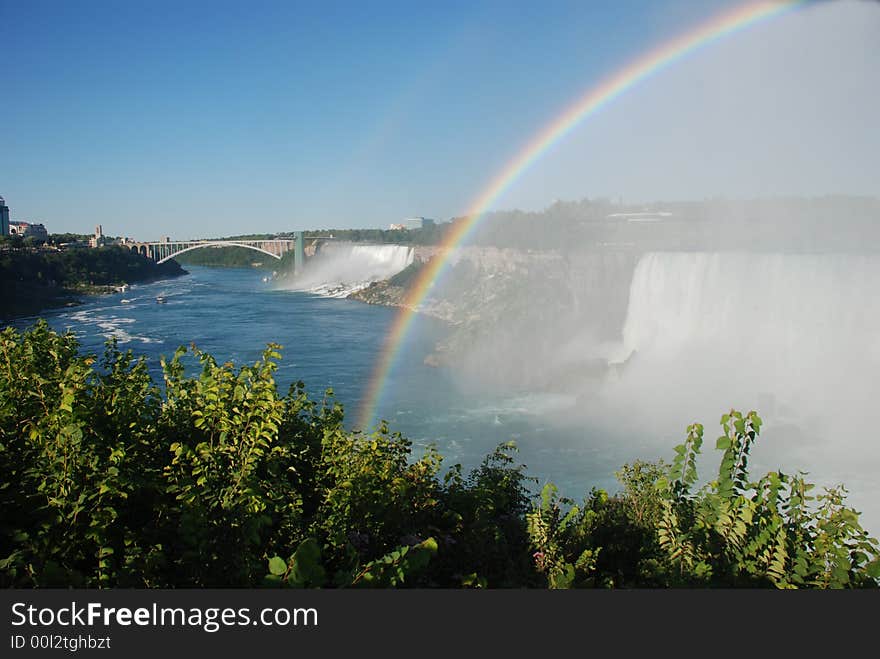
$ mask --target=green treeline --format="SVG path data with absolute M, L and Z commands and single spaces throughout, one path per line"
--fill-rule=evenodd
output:
M 242 247 L 230 246 L 219 248 L 206 248 L 198 249 L 175 256 L 173 259 L 184 265 L 197 265 L 217 267 L 259 267 L 270 270 L 277 267 L 278 261 L 274 258 L 251 249 Z
M 717 478 L 698 489 L 695 461 L 703 440 L 702 426 L 692 425 L 670 464 L 637 462 L 620 469 L 621 493 L 592 490 L 580 505 L 559 496 L 550 484 L 537 499 L 529 494 L 530 476 L 514 461 L 514 446 L 504 444 L 468 474 L 458 465 L 445 468 L 436 450 L 414 457 L 410 442 L 383 426 L 369 435 L 345 430 L 343 409 L 331 396 L 312 401 L 298 382 L 281 396 L 274 381 L 279 346 L 269 345 L 261 360 L 246 366 L 219 364 L 207 353 L 182 348 L 163 364 L 162 388 L 151 380 L 145 362 L 109 343 L 102 358 L 80 354 L 74 336 L 55 333 L 42 321 L 23 334 L 7 327 L 0 335 L 0 584 L 7 587 L 402 586 L 453 587 L 874 587 L 880 574 L 877 543 L 859 525 L 857 512 L 845 506 L 842 487 L 815 494 L 802 477 L 773 472 L 753 482 L 745 465 L 762 426 L 757 414 L 726 413 L 716 447 L 721 456 Z M 197 364 L 195 375 L 185 373 L 185 363 Z
M 306 232 L 307 236 L 316 236 L 331 237 L 335 240 L 353 242 L 360 242 L 419 245 L 433 245 L 441 243 L 446 235 L 454 226 L 452 222 L 446 222 L 415 229 L 350 229 L 310 230 Z
M 7 319 L 36 313 L 45 308 L 73 302 L 77 295 L 99 292 L 109 287 L 184 274 L 184 270 L 173 261 L 158 265 L 145 257 L 120 247 L 110 246 L 93 249 L 81 248 L 58 250 L 49 249 L 7 248 L 0 251 L 0 318 Z

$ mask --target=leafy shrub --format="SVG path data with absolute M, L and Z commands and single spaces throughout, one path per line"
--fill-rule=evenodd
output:
M 880 574 L 877 542 L 859 525 L 857 512 L 844 505 L 845 489 L 841 486 L 830 488 L 818 496 L 809 495 L 814 487 L 801 476 L 770 472 L 757 481 L 749 481 L 748 462 L 751 449 L 760 432 L 762 421 L 754 411 L 745 415 L 735 410 L 721 417 L 722 433 L 715 446 L 723 452 L 717 478 L 691 494 L 697 479 L 695 460 L 702 445 L 703 427 L 697 423 L 689 427 L 685 443 L 676 448 L 676 458 L 666 478 L 657 481 L 663 500 L 658 539 L 672 569 L 668 576 L 674 582 L 688 585 L 759 586 L 770 585 L 781 588 L 874 586 Z
M 625 489 L 614 497 L 595 489 L 581 508 L 557 496 L 553 485 L 544 488 L 541 504 L 527 516 L 537 569 L 543 574 L 549 587 L 605 586 L 610 587 L 645 586 L 821 588 L 876 587 L 880 571 L 877 542 L 859 525 L 857 512 L 845 506 L 845 488 L 836 486 L 815 497 L 809 494 L 815 488 L 801 477 L 772 471 L 757 481 L 749 481 L 748 459 L 762 422 L 754 411 L 746 415 L 734 410 L 720 418 L 723 432 L 715 447 L 723 452 L 717 478 L 694 491 L 698 478 L 696 463 L 703 442 L 703 426 L 695 423 L 688 428 L 685 442 L 675 448 L 675 458 L 670 465 L 636 462 L 617 473 Z
M 857 513 L 844 505 L 845 491 L 840 486 L 815 497 L 802 477 L 773 472 L 751 483 L 746 462 L 762 425 L 757 415 L 725 414 L 717 446 L 723 453 L 717 479 L 697 489 L 696 457 L 702 445 L 703 426 L 692 425 L 672 464 L 635 462 L 618 472 L 623 489 L 613 496 L 596 489 L 577 507 L 547 484 L 538 502 L 532 502 L 524 466 L 515 464 L 513 444 L 503 444 L 467 476 L 458 464 L 441 473 L 442 458 L 433 448 L 415 459 L 409 441 L 382 424 L 373 434 L 345 430 L 343 410 L 329 392 L 321 403 L 308 398 L 300 381 L 280 396 L 274 378 L 280 348 L 271 344 L 254 365 L 220 364 L 199 349 L 181 349 L 163 363 L 162 387 L 150 380 L 145 361 L 109 342 L 102 359 L 80 354 L 74 335 L 53 333 L 43 321 L 23 333 L 7 327 L 0 338 L 0 586 L 187 587 L 226 586 L 353 587 L 366 586 L 517 587 L 771 586 L 780 587 L 873 587 L 880 572 L 877 543 L 859 526 Z M 198 366 L 198 374 L 188 375 L 183 362 L 188 354 Z
M 320 404 L 307 398 L 302 382 L 293 385 L 286 396 L 279 396 L 274 378 L 279 347 L 270 345 L 257 363 L 234 368 L 196 349 L 181 349 L 162 363 L 164 381 L 161 389 L 150 379 L 145 362 L 109 342 L 102 360 L 80 355 L 73 334 L 56 334 L 42 321 L 24 334 L 7 327 L 0 335 L 0 507 L 0 581 L 8 586 L 154 587 L 284 584 L 289 585 L 461 585 L 462 575 L 485 571 L 478 564 L 453 567 L 441 560 L 432 574 L 427 562 L 438 552 L 437 535 L 450 557 L 466 559 L 474 554 L 450 548 L 465 547 L 475 529 L 490 530 L 498 519 L 516 528 L 527 499 L 519 468 L 487 464 L 468 478 L 439 478 L 441 458 L 434 450 L 413 460 L 409 441 L 383 426 L 370 435 L 345 430 L 342 407 L 329 396 Z M 201 368 L 194 377 L 186 374 L 183 359 L 189 353 Z M 464 520 L 479 519 L 478 528 L 464 525 Z

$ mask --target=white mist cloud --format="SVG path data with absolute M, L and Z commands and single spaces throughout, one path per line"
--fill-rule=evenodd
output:
M 367 287 L 370 283 L 387 279 L 400 272 L 413 261 L 413 249 L 407 246 L 395 245 L 360 245 L 348 243 L 325 245 L 319 253 L 307 260 L 305 269 L 294 276 L 286 277 L 278 286 L 283 289 L 311 292 L 332 297 L 345 297 L 353 292 Z
M 720 415 L 732 406 L 760 411 L 769 421 L 753 462 L 755 469 L 806 470 L 823 483 L 846 482 L 868 528 L 880 529 L 880 460 L 874 416 L 880 366 L 880 257 L 876 248 L 880 218 L 851 223 L 844 205 L 807 221 L 798 205 L 748 210 L 742 218 L 713 216 L 693 255 L 641 255 L 635 274 L 594 267 L 595 256 L 579 257 L 573 250 L 591 246 L 566 244 L 571 258 L 569 287 L 588 315 L 570 309 L 517 319 L 508 315 L 493 331 L 476 332 L 460 378 L 467 385 L 502 390 L 505 381 L 516 383 L 516 368 L 526 363 L 535 375 L 529 382 L 537 393 L 566 392 L 578 399 L 568 410 L 555 410 L 546 420 L 557 427 L 603 424 L 616 434 L 583 439 L 600 443 L 622 435 L 655 446 L 663 455 L 691 421 L 706 424 L 709 454 Z M 840 2 L 809 6 L 717 42 L 644 82 L 588 121 L 538 163 L 498 203 L 502 208 L 544 209 L 552 200 L 621 195 L 625 201 L 858 194 L 880 196 L 880 3 Z M 585 296 L 594 277 L 626 307 L 621 350 L 636 357 L 618 372 L 598 373 L 593 364 L 596 353 L 609 347 L 578 324 L 591 313 L 601 316 L 613 308 L 598 295 Z M 543 297 L 541 270 L 533 265 L 521 286 L 509 286 L 506 308 L 531 310 Z M 740 242 L 734 254 L 720 236 L 738 237 L 753 230 L 753 240 Z

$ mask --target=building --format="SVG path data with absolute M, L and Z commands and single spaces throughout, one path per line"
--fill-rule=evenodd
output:
M 32 237 L 38 240 L 48 240 L 48 232 L 42 223 L 31 223 L 23 221 L 8 221 L 8 235 L 17 235 L 23 237 Z
M 31 237 L 35 239 L 44 241 L 48 239 L 48 232 L 43 224 L 23 221 L 14 221 L 9 219 L 10 211 L 3 197 L 0 197 L 0 236 L 11 235 L 9 236 Z
M 422 217 L 414 217 L 405 219 L 403 223 L 408 229 L 420 229 L 429 227 L 435 224 L 434 220 Z
M 420 229 L 430 227 L 435 225 L 435 220 L 422 217 L 406 218 L 402 223 L 393 223 L 389 225 L 389 230 L 409 230 Z
M 95 228 L 94 236 L 89 239 L 89 246 L 93 248 L 104 246 L 108 242 L 106 238 L 103 234 L 102 225 L 96 225 Z
M 9 219 L 9 208 L 1 195 L 0 198 L 0 236 L 4 236 L 10 234 Z

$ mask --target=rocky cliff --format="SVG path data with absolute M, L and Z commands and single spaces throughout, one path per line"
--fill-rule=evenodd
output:
M 426 359 L 427 363 L 451 365 L 464 370 L 474 369 L 505 381 L 536 382 L 593 367 L 601 361 L 601 345 L 619 340 L 625 317 L 632 274 L 638 255 L 628 251 L 567 250 L 524 250 L 487 247 L 466 247 L 453 250 L 448 256 L 449 267 L 418 307 L 418 311 L 450 323 L 450 333 Z M 413 265 L 389 280 L 375 283 L 350 297 L 369 303 L 402 306 L 419 272 L 431 258 L 437 258 L 437 248 L 417 248 Z

